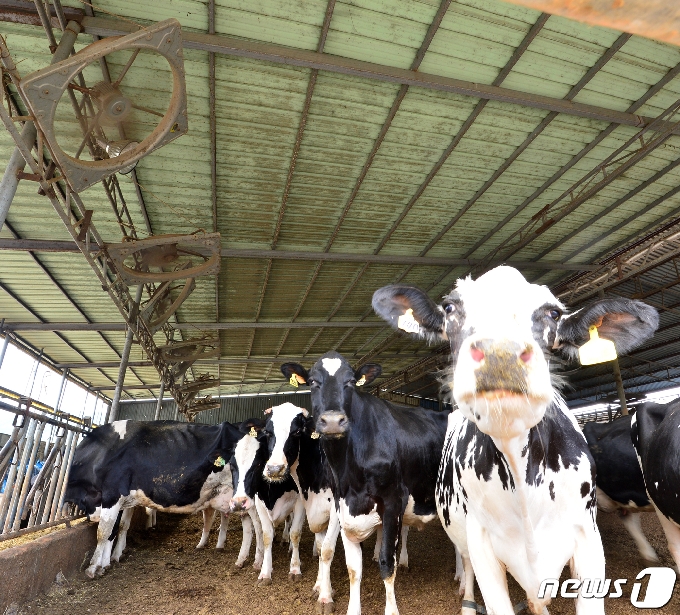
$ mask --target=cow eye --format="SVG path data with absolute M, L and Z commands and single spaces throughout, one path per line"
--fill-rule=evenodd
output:
M 455 308 L 454 304 L 450 303 L 443 305 L 443 307 L 444 311 L 448 314 L 454 312 Z
M 561 313 L 559 310 L 553 309 L 548 312 L 548 314 L 554 321 L 558 321 L 561 317 Z
M 307 381 L 307 383 L 310 387 L 316 385 L 318 385 L 318 382 L 315 380 L 311 378 L 310 377 Z

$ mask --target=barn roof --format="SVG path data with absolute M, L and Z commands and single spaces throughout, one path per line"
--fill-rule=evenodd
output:
M 184 44 L 189 133 L 143 159 L 136 168 L 136 187 L 130 176 L 117 176 L 138 234 L 190 233 L 202 229 L 221 233 L 223 255 L 217 279 L 213 275 L 196 279 L 196 288 L 175 315 L 184 335 L 214 330 L 220 322 L 220 358 L 193 365 L 194 376 L 207 373 L 219 378 L 221 394 L 275 392 L 287 388 L 277 367 L 286 359 L 309 363 L 328 349 L 337 349 L 354 362 L 379 361 L 392 392 L 437 397 L 432 372 L 446 360 L 444 354 L 394 333 L 370 311 L 370 297 L 377 287 L 399 280 L 423 287 L 436 299 L 451 288 L 456 278 L 498 262 L 515 262 L 528 278 L 570 293 L 578 284 L 598 285 L 599 262 L 619 262 L 619 281 L 611 277 L 606 293 L 644 298 L 661 309 L 662 331 L 641 350 L 621 361 L 624 381 L 631 393 L 670 385 L 679 374 L 680 346 L 675 341 L 680 312 L 673 284 L 680 282 L 671 225 L 680 214 L 680 140 L 672 105 L 680 98 L 680 47 L 601 27 L 594 27 L 497 0 L 184 0 L 151 3 L 101 0 L 90 17 L 79 18 L 85 31 L 78 37 L 77 50 L 92 42 L 93 36 L 130 32 L 135 28 L 171 17 L 181 22 Z M 83 257 L 73 249 L 3 249 L 0 253 L 0 316 L 8 323 L 115 323 L 101 330 L 16 330 L 16 336 L 74 375 L 110 396 L 125 335 L 122 318 Z M 36 194 L 36 183 L 22 180 L 0 240 L 72 240 L 47 199 Z M 22 76 L 51 62 L 45 31 L 39 25 L 0 22 L 0 28 Z M 128 76 L 126 94 L 145 107 L 156 108 L 167 98 L 170 73 L 160 61 L 141 57 Z M 105 242 L 121 241 L 121 228 L 101 183 L 81 193 Z M 666 225 L 661 235 L 667 249 L 649 264 L 620 273 L 621 262 L 607 259 Z M 148 397 L 157 393 L 158 374 L 134 345 L 126 382 L 126 397 Z M 581 371 L 567 396 L 577 402 L 616 391 L 607 365 Z M 602 172 L 589 185 L 592 195 L 576 184 L 622 146 L 630 163 L 613 178 Z M 81 130 L 71 113 L 57 117 L 63 139 L 78 142 Z M 0 133 L 0 160 L 8 160 L 15 144 L 4 130 Z M 118 75 L 127 59 L 114 55 L 107 60 L 111 75 Z M 645 148 L 635 153 L 636 135 L 646 125 Z M 130 122 L 130 135 L 142 130 L 143 123 Z M 586 296 L 567 294 L 574 306 Z M 661 123 L 650 122 L 671 107 Z M 77 0 L 62 3 L 83 10 Z

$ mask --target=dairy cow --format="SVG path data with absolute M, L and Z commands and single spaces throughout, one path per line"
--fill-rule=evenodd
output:
M 86 573 L 91 579 L 110 565 L 110 560 L 118 561 L 125 547 L 126 532 L 129 527 L 133 507 L 138 505 L 173 513 L 190 513 L 208 510 L 230 511 L 229 504 L 233 493 L 231 471 L 227 463 L 237 443 L 244 435 L 237 427 L 228 423 L 217 425 L 204 425 L 171 421 L 116 421 L 93 430 L 77 448 L 70 471 L 64 499 L 91 515 L 100 506 L 97 545 Z M 237 565 L 247 559 L 253 525 L 258 532 L 259 520 L 244 517 L 244 538 Z M 112 554 L 113 541 L 118 533 L 119 539 Z
M 556 388 L 551 372 L 556 354 L 575 359 L 578 347 L 588 340 L 590 327 L 597 327 L 601 338 L 613 340 L 619 352 L 626 352 L 651 336 L 658 325 L 657 311 L 641 302 L 622 299 L 600 300 L 570 315 L 547 287 L 528 283 L 516 269 L 502 265 L 477 278 L 462 278 L 438 306 L 418 288 L 394 284 L 376 291 L 372 300 L 375 311 L 394 326 L 430 341 L 448 340 L 452 354 L 451 392 L 459 410 L 451 414 L 437 482 L 437 506 L 444 528 L 460 550 L 466 565 L 464 615 L 475 614 L 471 562 L 489 615 L 514 615 L 507 587 L 506 572 L 510 572 L 526 592 L 529 610 L 534 614 L 543 613 L 551 595 L 539 596 L 540 583 L 547 579 L 559 579 L 564 566 L 569 562 L 573 578 L 605 581 L 603 548 L 596 522 L 595 464 L 581 431 Z M 577 614 L 604 614 L 603 598 L 584 598 L 591 585 L 575 599 Z
M 666 535 L 670 552 L 677 567 L 680 567 L 680 399 L 667 404 L 645 403 L 640 406 L 631 421 L 631 436 L 642 472 L 649 498 L 652 503 Z
M 360 391 L 358 387 L 373 381 L 382 371 L 378 364 L 366 364 L 356 370 L 338 353 L 333 351 L 324 354 L 309 371 L 295 363 L 285 363 L 281 369 L 286 377 L 294 377 L 309 385 L 316 431 L 320 434 L 322 446 L 333 475 L 333 493 L 338 513 L 350 583 L 349 615 L 360 614 L 360 585 L 362 574 L 362 556 L 361 543 L 382 525 L 382 540 L 379 557 L 379 565 L 386 592 L 386 615 L 398 614 L 394 586 L 396 574 L 396 550 L 403 525 L 421 527 L 436 518 L 435 484 L 446 428 L 446 414 L 425 409 L 395 404 Z
M 304 506 L 309 528 L 315 535 L 316 552 L 319 558 L 319 566 L 317 578 L 313 591 L 318 594 L 318 613 L 327 614 L 333 611 L 333 604 L 330 569 L 340 528 L 333 500 L 332 475 L 314 428 L 314 421 L 307 411 L 288 402 L 265 411 L 268 418 L 263 433 L 267 439 L 268 457 L 263 472 L 264 478 L 271 482 L 280 482 L 291 476 L 295 482 Z
M 643 478 L 631 439 L 631 416 L 622 416 L 609 423 L 588 422 L 583 427 L 583 432 L 596 465 L 597 477 L 597 509 L 607 512 L 617 512 L 624 526 L 634 540 L 643 559 L 652 562 L 658 562 L 659 558 L 642 531 L 639 513 L 654 510 L 647 495 Z
M 258 580 L 258 586 L 270 585 L 272 581 L 272 550 L 275 528 L 284 524 L 289 516 L 293 516 L 290 526 L 289 536 L 292 552 L 289 573 L 289 579 L 298 580 L 301 575 L 301 565 L 299 553 L 299 544 L 305 516 L 304 506 L 298 494 L 298 487 L 290 476 L 278 482 L 265 481 L 262 474 L 268 455 L 267 438 L 263 431 L 264 422 L 257 419 L 251 419 L 241 424 L 241 430 L 249 434 L 239 441 L 230 460 L 234 484 L 234 492 L 230 504 L 230 509 L 235 512 L 242 512 L 256 510 L 262 528 L 263 550 L 263 561 Z

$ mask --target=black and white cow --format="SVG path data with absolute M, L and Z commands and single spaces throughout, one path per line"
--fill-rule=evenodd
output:
M 236 426 L 226 423 L 211 425 L 166 421 L 145 422 L 127 420 L 108 424 L 91 431 L 77 448 L 70 471 L 64 501 L 73 503 L 90 515 L 100 506 L 96 549 L 85 574 L 92 578 L 109 566 L 111 559 L 118 561 L 125 547 L 126 536 L 134 507 L 139 505 L 172 513 L 192 513 L 204 510 L 230 512 L 230 501 L 233 493 L 231 471 L 227 462 L 237 443 L 244 435 Z M 259 519 L 254 515 L 242 517 L 244 533 L 242 547 L 237 566 L 248 557 L 254 525 L 260 547 Z M 204 536 L 206 540 L 207 517 L 212 522 L 211 513 L 204 515 Z M 113 541 L 118 533 L 118 541 L 112 554 Z
M 312 407 L 316 429 L 321 437 L 323 449 L 333 474 L 333 491 L 338 513 L 350 583 L 349 615 L 360 615 L 360 585 L 362 574 L 362 556 L 361 543 L 382 525 L 383 536 L 379 558 L 379 565 L 386 591 L 386 615 L 398 614 L 394 588 L 396 573 L 396 551 L 402 525 L 421 527 L 436 518 L 435 483 L 446 429 L 447 417 L 445 413 L 395 404 L 362 392 L 356 387 L 373 381 L 381 372 L 380 365 L 366 364 L 355 371 L 339 353 L 332 351 L 323 355 L 308 372 L 300 364 L 286 363 L 281 368 L 286 377 L 294 377 L 310 386 Z
M 659 558 L 642 531 L 639 513 L 654 510 L 648 498 L 643 477 L 631 439 L 631 416 L 622 416 L 609 423 L 588 422 L 584 425 L 583 432 L 596 465 L 597 477 L 597 509 L 607 512 L 618 512 L 624 526 L 635 542 L 643 559 L 652 562 L 658 562 Z
M 314 421 L 307 411 L 288 402 L 265 411 L 268 419 L 263 431 L 267 441 L 269 457 L 265 465 L 263 473 L 265 479 L 272 482 L 281 482 L 289 476 L 295 481 L 304 506 L 309 527 L 315 535 L 316 552 L 319 558 L 319 566 L 317 578 L 313 591 L 318 594 L 318 613 L 323 615 L 333 612 L 333 603 L 330 571 L 340 527 L 333 500 L 332 475 L 314 428 Z
M 292 552 L 289 573 L 289 579 L 298 580 L 301 575 L 301 565 L 299 551 L 301 532 L 305 517 L 305 510 L 295 482 L 290 476 L 279 482 L 264 481 L 263 470 L 269 456 L 266 436 L 263 432 L 264 421 L 250 419 L 241 423 L 241 429 L 249 434 L 238 442 L 230 461 L 234 484 L 234 491 L 230 506 L 232 511 L 237 512 L 256 510 L 262 528 L 263 550 L 263 561 L 258 580 L 258 586 L 270 585 L 272 581 L 272 547 L 274 539 L 275 528 L 285 523 L 288 517 L 292 514 L 289 536 Z
M 449 340 L 452 353 L 452 393 L 459 410 L 451 414 L 437 484 L 437 502 L 441 521 L 466 562 L 465 615 L 474 614 L 469 559 L 472 563 L 489 615 L 514 615 L 507 588 L 506 571 L 510 572 L 526 592 L 531 613 L 544 613 L 551 596 L 538 597 L 542 580 L 559 578 L 566 563 L 570 563 L 573 578 L 605 581 L 605 561 L 596 519 L 595 466 L 582 433 L 554 385 L 550 369 L 555 351 L 575 359 L 578 347 L 589 339 L 589 327 L 598 326 L 600 337 L 614 341 L 619 352 L 626 352 L 651 336 L 658 326 L 657 311 L 641 302 L 623 299 L 601 300 L 567 317 L 564 307 L 547 287 L 528 283 L 516 269 L 502 265 L 474 280 L 470 277 L 458 281 L 455 289 L 438 305 L 418 288 L 396 285 L 380 288 L 373 296 L 374 311 L 392 324 L 428 340 Z M 580 592 L 575 604 L 578 615 L 605 613 L 602 598 L 586 599 Z
M 669 549 L 677 567 L 680 567 L 680 399 L 667 404 L 645 403 L 638 408 L 631 421 L 631 436 L 637 455 L 644 479 L 647 493 L 653 505 L 667 538 Z

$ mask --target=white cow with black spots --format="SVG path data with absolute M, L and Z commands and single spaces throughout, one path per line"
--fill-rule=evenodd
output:
M 377 291 L 372 299 L 375 311 L 393 325 L 430 340 L 449 340 L 452 353 L 452 394 L 460 410 L 451 414 L 437 482 L 437 510 L 447 533 L 460 550 L 466 565 L 464 615 L 475 615 L 471 562 L 489 615 L 515 615 L 507 589 L 506 572 L 510 572 L 526 592 L 529 610 L 535 614 L 545 613 L 551 596 L 539 596 L 540 583 L 547 579 L 559 579 L 565 564 L 570 566 L 572 577 L 585 581 L 586 589 L 575 601 L 578 615 L 604 615 L 604 599 L 583 597 L 596 581 L 605 585 L 604 553 L 596 522 L 595 467 L 585 439 L 553 383 L 549 364 L 555 352 L 574 359 L 578 348 L 589 339 L 589 328 L 598 327 L 600 337 L 614 341 L 619 352 L 626 352 L 650 337 L 658 325 L 657 311 L 643 303 L 626 299 L 600 300 L 570 315 L 547 287 L 528 283 L 517 270 L 503 265 L 475 279 L 460 279 L 455 288 L 438 306 L 424 292 L 410 286 L 388 286 Z

